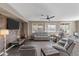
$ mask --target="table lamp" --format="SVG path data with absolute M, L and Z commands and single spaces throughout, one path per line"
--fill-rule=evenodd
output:
M 9 33 L 9 30 L 5 29 L 1 29 L 0 31 L 0 35 L 4 37 L 4 56 L 8 55 L 7 54 L 6 49 L 6 37 Z

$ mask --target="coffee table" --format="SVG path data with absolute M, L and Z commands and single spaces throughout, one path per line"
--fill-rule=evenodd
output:
M 41 53 L 45 56 L 59 56 L 60 55 L 59 51 L 52 47 L 44 47 L 46 48 L 41 48 Z

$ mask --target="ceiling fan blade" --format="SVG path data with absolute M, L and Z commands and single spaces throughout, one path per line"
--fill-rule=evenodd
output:
M 48 21 L 48 19 L 46 18 L 39 18 L 46 21 Z
M 39 18 L 42 19 L 48 19 L 46 18 Z
M 44 16 L 42 13 L 41 16 Z
M 56 16 L 51 16 L 51 17 L 47 15 L 46 16 L 42 14 L 41 16 L 45 17 L 41 19 L 47 19 L 48 20 L 55 17 Z
M 54 18 L 56 16 L 52 16 L 49 18 Z

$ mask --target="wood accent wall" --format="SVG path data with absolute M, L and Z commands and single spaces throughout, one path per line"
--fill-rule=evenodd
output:
M 9 30 L 9 35 L 7 35 L 7 40 L 6 44 L 8 45 L 5 46 L 10 47 L 8 46 L 10 42 L 12 42 L 17 39 L 17 34 L 18 30 Z M 5 16 L 0 14 L 0 29 L 6 29 L 7 27 L 7 17 Z M 1 35 L 0 37 L 0 53 L 3 49 L 4 45 L 3 41 L 4 43 L 4 39 Z
M 7 17 L 3 15 L 0 15 L 0 29 L 5 29 L 7 24 Z

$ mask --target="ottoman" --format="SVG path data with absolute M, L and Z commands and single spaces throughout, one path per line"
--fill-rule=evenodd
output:
M 44 47 L 46 48 L 41 48 L 41 53 L 45 56 L 59 56 L 60 55 L 59 51 L 52 47 L 51 48 L 49 47 Z

